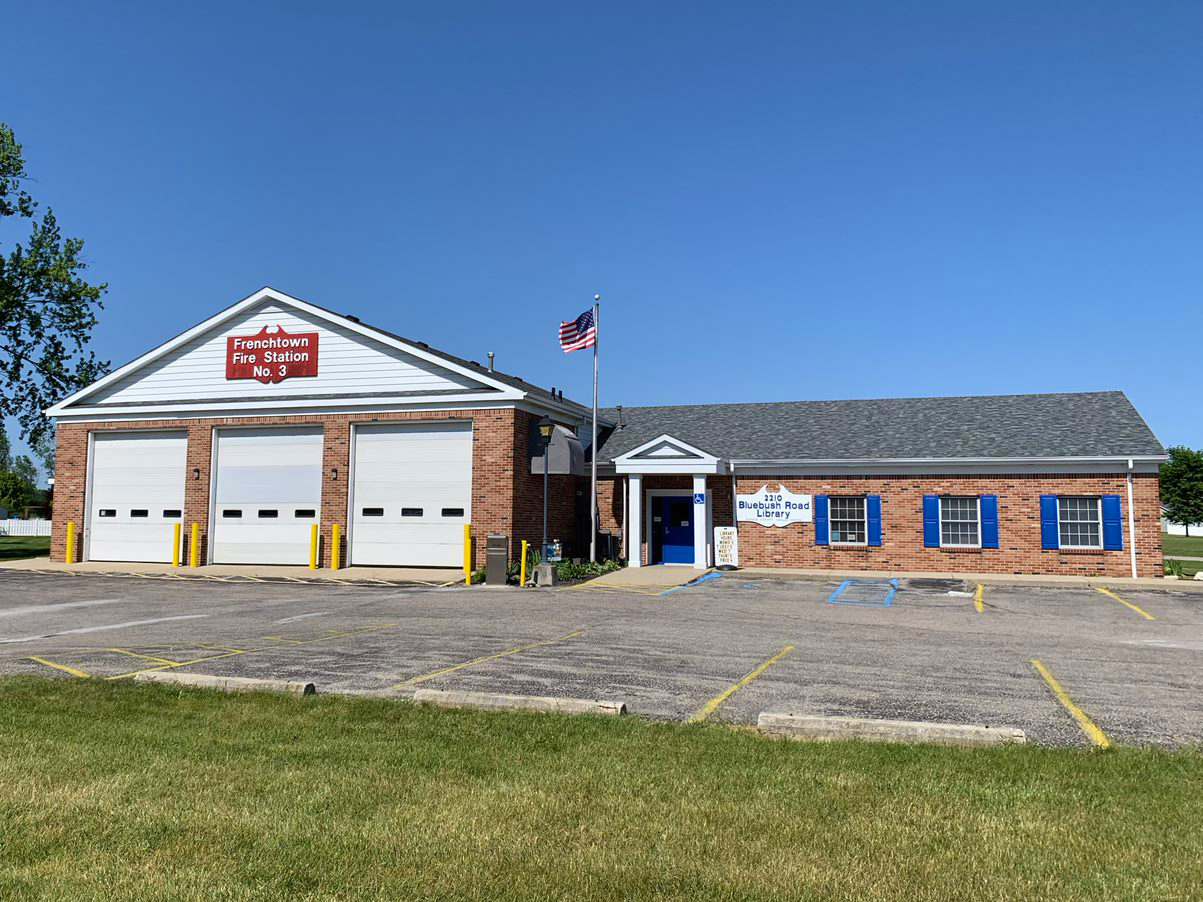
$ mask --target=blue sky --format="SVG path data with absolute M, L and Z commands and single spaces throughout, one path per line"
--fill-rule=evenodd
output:
M 588 354 L 561 355 L 555 329 L 602 292 L 602 404 L 613 405 L 1124 389 L 1164 443 L 1203 446 L 1203 10 L 1197 2 L 414 4 L 410 3 L 27 4 L 8 12 L 0 112 L 24 144 L 35 193 L 86 246 L 94 277 L 111 285 L 94 348 L 117 366 L 265 284 L 479 361 L 493 349 L 499 368 L 588 401 L 591 372 Z

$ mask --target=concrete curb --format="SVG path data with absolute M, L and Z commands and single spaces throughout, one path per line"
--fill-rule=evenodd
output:
M 836 740 L 855 739 L 871 741 L 931 743 L 969 745 L 1023 744 L 1027 741 L 1024 732 L 1016 728 L 885 720 L 830 716 L 814 716 L 761 712 L 758 721 L 758 728 L 765 733 L 806 740 Z
M 229 692 L 256 691 L 269 691 L 304 696 L 315 694 L 316 690 L 314 683 L 267 679 L 232 677 L 223 677 L 192 673 L 160 672 L 145 672 L 136 674 L 134 678 L 135 682 L 148 682 L 188 686 L 198 688 L 209 688 Z
M 413 702 L 426 703 L 444 707 L 465 707 L 491 709 L 527 710 L 564 713 L 620 716 L 626 713 L 626 703 L 584 699 L 494 694 L 466 691 L 450 691 L 430 689 L 420 689 L 413 694 Z
M 987 586 L 1009 586 L 1059 588 L 1095 588 L 1099 587 L 1158 590 L 1172 592 L 1203 593 L 1203 587 L 1192 580 L 1172 580 L 1164 578 L 1144 578 L 1092 576 L 1088 577 L 1073 576 L 951 572 L 935 571 L 833 570 L 746 567 L 727 575 L 784 580 L 832 582 L 850 578 L 868 579 L 897 577 L 904 580 L 917 579 L 933 579 L 952 580 L 967 583 L 981 583 Z

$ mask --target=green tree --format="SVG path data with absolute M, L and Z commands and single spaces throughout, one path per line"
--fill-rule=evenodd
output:
M 27 507 L 39 505 L 43 499 L 41 491 L 37 487 L 37 470 L 28 456 L 20 455 L 13 460 L 11 468 L 0 471 L 0 506 L 8 509 L 13 516 L 21 516 Z
M 40 411 L 92 382 L 108 371 L 108 364 L 86 349 L 107 285 L 91 285 L 81 277 L 87 265 L 82 258 L 83 242 L 79 238 L 63 238 L 51 209 L 35 220 L 37 204 L 23 186 L 28 180 L 21 148 L 11 128 L 0 122 L 0 221 L 14 217 L 31 220 L 31 233 L 25 246 L 17 242 L 9 254 L 0 253 L 0 415 L 16 417 L 23 436 L 35 443 L 47 431 L 48 423 Z
M 30 448 L 40 464 L 47 477 L 52 477 L 55 472 L 56 440 L 56 428 L 52 422 L 46 431 L 30 442 Z
M 0 418 L 0 472 L 8 470 L 11 465 L 11 448 L 9 441 L 5 432 L 3 420 Z
M 1185 524 L 1189 536 L 1189 524 L 1203 523 L 1203 452 L 1179 446 L 1169 449 L 1169 459 L 1160 469 L 1160 487 L 1161 503 L 1165 505 L 1167 518 L 1175 523 Z

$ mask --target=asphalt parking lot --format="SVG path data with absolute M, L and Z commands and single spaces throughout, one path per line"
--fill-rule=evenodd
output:
M 841 583 L 748 578 L 737 573 L 663 594 L 585 587 L 539 590 L 194 581 L 0 571 L 0 674 L 35 674 L 64 678 L 114 679 L 146 669 L 309 680 L 322 692 L 411 692 L 419 687 L 626 701 L 632 714 L 671 719 L 708 719 L 750 725 L 764 711 L 983 724 L 1023 728 L 1031 743 L 1090 746 L 1092 725 L 1110 743 L 1198 744 L 1203 737 L 1203 595 L 1159 590 L 1123 591 L 1110 596 L 1090 588 L 985 586 L 938 580 L 902 580 L 886 607 L 887 587 L 850 587 L 833 599 Z

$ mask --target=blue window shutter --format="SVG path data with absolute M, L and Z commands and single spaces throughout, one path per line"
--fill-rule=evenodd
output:
M 1041 495 L 1040 500 L 1040 508 L 1042 548 L 1048 550 L 1054 550 L 1059 548 L 1059 539 L 1057 509 L 1057 497 L 1053 495 Z
M 868 546 L 880 546 L 882 537 L 881 510 L 881 498 L 877 495 L 869 495 L 866 499 L 866 503 L 868 542 Z
M 816 495 L 814 499 L 815 539 L 815 545 L 829 545 L 829 530 L 828 497 L 824 495 Z
M 1104 495 L 1101 500 L 1102 512 L 1103 545 L 1104 550 L 1123 551 L 1121 498 L 1117 495 Z
M 924 495 L 922 511 L 924 547 L 940 547 L 939 498 L 935 495 Z
M 981 531 L 981 548 L 986 549 L 999 549 L 999 533 L 997 495 L 981 495 L 980 499 Z

